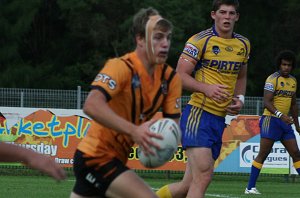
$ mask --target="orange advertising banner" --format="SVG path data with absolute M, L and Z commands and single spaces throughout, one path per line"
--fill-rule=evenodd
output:
M 2 111 L 3 116 L 0 120 L 0 140 L 5 142 L 27 148 L 54 158 L 56 162 L 61 164 L 65 167 L 72 167 L 74 151 L 80 141 L 85 135 L 90 125 L 90 120 L 86 117 L 75 115 L 66 115 L 60 116 L 48 110 L 35 110 L 27 115 L 20 108 L 18 112 L 11 112 L 7 113 Z M 15 123 L 8 123 L 13 119 Z M 9 125 L 13 125 L 10 128 Z

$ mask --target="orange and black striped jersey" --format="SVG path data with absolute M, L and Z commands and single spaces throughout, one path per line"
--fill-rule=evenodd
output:
M 153 77 L 150 77 L 142 63 L 135 52 L 131 52 L 120 58 L 110 59 L 96 77 L 92 84 L 92 88 L 97 89 L 106 96 L 108 103 L 112 110 L 125 119 L 138 125 L 152 118 L 157 111 L 162 111 L 163 117 L 176 118 L 180 118 L 181 108 L 181 95 L 182 89 L 181 80 L 178 74 L 169 65 L 156 65 Z M 128 135 L 117 132 L 111 129 L 107 128 L 92 120 L 92 123 L 87 134 L 79 144 L 77 148 L 89 156 L 96 157 L 100 157 L 103 163 L 108 161 L 115 157 L 126 163 L 131 147 L 134 143 Z
M 279 72 L 275 72 L 268 77 L 265 83 L 264 90 L 268 91 L 273 92 L 273 104 L 276 109 L 286 115 L 288 115 L 291 106 L 292 98 L 296 92 L 297 88 L 297 82 L 296 78 L 291 75 L 290 76 L 286 78 L 281 76 Z M 263 115 L 270 116 L 270 115 L 275 116 L 266 108 L 265 107 L 263 114 Z
M 218 84 L 227 85 L 228 89 L 227 90 L 231 95 L 233 97 L 238 74 L 239 74 L 240 68 L 247 64 L 250 52 L 250 43 L 248 39 L 239 34 L 233 32 L 232 38 L 227 39 L 219 37 L 214 27 L 213 27 L 194 35 L 187 41 L 183 53 L 197 61 L 195 68 L 195 79 L 198 81 L 209 84 Z M 207 97 L 202 92 L 194 92 L 191 96 L 190 104 L 196 106 L 216 115 L 225 117 L 226 113 L 225 108 L 230 104 L 231 100 L 226 101 L 222 103 L 219 103 Z

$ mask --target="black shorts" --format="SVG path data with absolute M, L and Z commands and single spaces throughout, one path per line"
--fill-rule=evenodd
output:
M 107 190 L 112 181 L 121 174 L 129 169 L 129 168 L 124 165 L 121 161 L 116 158 L 112 159 L 111 161 L 106 164 L 102 166 L 94 166 L 90 167 L 86 166 L 86 162 L 96 158 L 84 158 L 82 151 L 76 150 L 74 158 L 74 162 L 73 169 L 75 174 L 76 180 L 73 190 L 76 194 L 83 196 L 97 196 L 104 197 Z

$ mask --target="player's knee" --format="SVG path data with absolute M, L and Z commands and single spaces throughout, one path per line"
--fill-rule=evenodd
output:
M 199 177 L 194 177 L 193 179 L 193 183 L 199 185 L 197 184 L 206 183 L 210 183 L 212 179 L 212 173 L 210 172 L 205 172 L 205 173 L 198 176 Z
M 295 151 L 297 152 L 289 153 L 294 163 L 295 162 L 300 161 L 300 151 Z

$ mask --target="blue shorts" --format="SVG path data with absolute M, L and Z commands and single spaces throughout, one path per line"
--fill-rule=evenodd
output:
M 211 148 L 214 161 L 216 160 L 220 154 L 222 143 L 222 137 L 224 130 L 225 126 L 226 126 L 224 117 L 214 115 L 205 111 L 200 108 L 191 105 L 187 105 L 182 113 L 180 121 L 180 127 L 182 131 L 182 146 L 185 150 L 188 147 L 202 147 Z
M 285 123 L 279 118 L 271 116 L 262 116 L 259 123 L 260 131 L 261 138 L 266 138 L 274 140 L 274 141 L 294 139 L 296 138 L 293 130 L 291 125 Z

